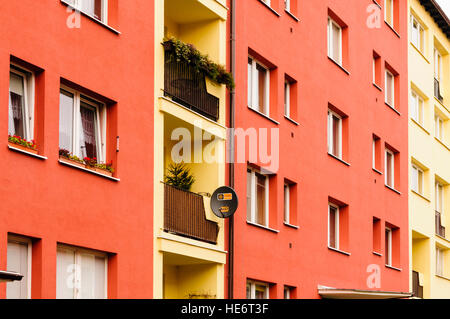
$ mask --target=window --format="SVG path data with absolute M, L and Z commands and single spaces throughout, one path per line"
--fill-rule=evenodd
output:
M 381 225 L 381 221 L 379 218 L 373 217 L 373 227 L 372 231 L 373 239 L 373 252 L 380 254 L 381 250 L 381 240 L 382 232 Z
M 381 139 L 375 135 L 373 135 L 372 144 L 372 168 L 377 171 L 380 171 L 381 161 Z
M 31 141 L 34 137 L 33 131 L 34 129 L 33 125 L 34 123 L 33 119 L 34 115 L 34 75 L 32 72 L 24 70 L 14 66 L 11 66 L 10 71 L 9 96 L 9 107 L 8 130 L 8 134 L 12 136 L 14 135 L 19 136 L 26 140 Z
M 392 266 L 392 229 L 387 227 L 386 226 L 385 233 L 385 259 L 386 265 L 391 266 Z
M 289 12 L 291 11 L 291 0 L 284 0 L 285 4 L 285 10 Z
M 106 159 L 105 152 L 106 154 L 106 107 L 105 105 L 69 88 L 63 88 L 60 92 L 60 103 L 59 148 L 67 151 L 80 158 L 96 158 L 98 162 L 104 163 Z
M 284 222 L 288 224 L 290 223 L 290 186 L 289 184 L 285 184 L 284 187 Z
M 342 158 L 342 118 L 337 114 L 329 109 L 328 114 L 328 153 L 333 155 L 339 158 Z
M 98 252 L 66 246 L 58 245 L 57 254 L 57 299 L 103 299 L 107 298 L 107 267 L 108 259 L 106 254 Z
M 247 279 L 246 292 L 246 298 L 249 299 L 269 299 L 269 285 L 266 283 L 256 282 L 248 280 Z
M 78 10 L 96 19 L 101 21 L 107 25 L 107 18 L 108 0 L 63 0 Z
M 393 74 L 390 71 L 386 70 L 385 75 L 385 101 L 389 106 L 394 107 L 395 107 L 395 78 Z
M 395 180 L 394 174 L 395 170 L 394 163 L 395 156 L 393 152 L 387 149 L 385 151 L 385 184 L 390 187 L 394 189 L 394 178 Z
M 7 253 L 7 270 L 19 273 L 24 276 L 21 281 L 7 282 L 7 299 L 27 299 L 31 298 L 31 249 L 32 245 L 31 240 L 24 238 L 13 236 L 8 236 Z
M 435 197 L 436 207 L 436 211 L 442 214 L 443 212 L 443 200 L 444 196 L 443 187 L 442 183 L 436 182 L 435 187 Z
M 285 112 L 285 116 L 289 118 L 291 117 L 291 102 L 290 104 L 291 96 L 291 87 L 290 83 L 286 80 L 285 79 L 284 90 L 284 98 Z
M 247 221 L 260 225 L 268 227 L 269 223 L 269 212 L 268 208 L 269 196 L 269 180 L 268 176 L 263 175 L 253 170 L 249 169 L 247 171 Z
M 438 247 L 436 247 L 436 275 L 440 276 L 444 276 L 444 250 Z
M 295 298 L 294 293 L 295 288 L 294 287 L 284 286 L 284 299 L 291 299 Z
M 411 16 L 411 41 L 416 48 L 421 52 L 424 53 L 425 43 L 424 44 L 425 39 L 424 32 L 425 34 L 424 28 L 416 18 L 412 15 Z
M 438 115 L 436 115 L 435 118 L 435 137 L 440 140 L 442 141 L 443 137 L 443 133 L 444 123 L 443 119 Z
M 269 116 L 269 99 L 270 77 L 270 70 L 249 56 L 248 61 L 248 106 L 255 110 L 268 116 Z
M 434 53 L 434 60 L 435 72 L 434 70 L 435 79 L 439 82 L 441 81 L 442 69 L 443 65 L 442 64 L 442 56 L 438 49 L 435 48 Z
M 424 102 L 423 100 L 416 92 L 412 91 L 411 94 L 411 116 L 415 121 L 421 125 L 423 125 L 424 113 Z
M 342 30 L 341 26 L 328 16 L 328 56 L 334 61 L 340 65 L 342 65 Z
M 376 87 L 380 89 L 381 83 L 382 74 L 381 71 L 381 56 L 377 53 L 374 51 L 373 50 L 372 70 L 372 79 L 373 83 Z
M 396 0 L 385 0 L 385 9 L 384 7 L 385 21 L 391 26 L 395 25 L 394 24 L 394 1 Z
M 334 204 L 329 203 L 328 208 L 328 245 L 330 248 L 339 249 L 339 207 L 334 205 Z
M 423 170 L 418 167 L 419 166 L 413 164 L 412 167 L 412 172 L 411 177 L 412 181 L 411 182 L 412 186 L 412 190 L 419 194 L 423 195 L 424 175 L 424 174 Z
M 262 0 L 263 2 L 269 6 L 271 5 L 271 0 Z

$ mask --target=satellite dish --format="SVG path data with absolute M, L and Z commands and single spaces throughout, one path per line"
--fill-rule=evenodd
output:
M 238 207 L 238 197 L 236 193 L 231 187 L 224 186 L 217 189 L 212 195 L 210 205 L 213 212 L 217 217 L 222 218 L 228 218 L 234 215 Z

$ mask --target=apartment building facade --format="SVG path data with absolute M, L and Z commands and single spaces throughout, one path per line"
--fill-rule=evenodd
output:
M 259 158 L 252 157 L 248 138 L 246 145 L 246 161 L 235 164 L 235 186 L 241 200 L 235 219 L 235 267 L 233 289 L 235 298 L 343 298 L 362 296 L 370 298 L 405 297 L 409 289 L 408 218 L 408 134 L 407 3 L 403 1 L 334 1 L 257 0 L 253 1 L 236 1 L 236 119 L 236 127 L 251 130 L 267 129 L 268 141 L 259 136 Z M 264 152 L 273 155 L 279 144 L 279 163 L 271 162 Z M 236 141 L 237 153 L 240 142 Z
M 21 281 L 0 284 L 0 298 L 153 298 L 153 264 L 153 185 L 153 151 L 153 37 L 153 1 L 141 1 L 135 6 L 119 6 L 119 0 L 87 1 L 61 0 L 25 1 L 0 1 L 0 16 L 3 22 L 0 38 L 0 129 L 2 138 L 0 144 L 1 167 L 0 180 L 0 269 L 18 272 L 24 276 Z M 76 6 L 82 13 L 73 11 Z
M 447 217 L 450 209 L 450 190 L 449 186 L 450 166 L 449 104 L 450 100 L 450 26 L 449 19 L 435 1 L 410 0 L 408 9 L 409 21 L 409 88 L 410 100 L 409 141 L 410 189 L 409 193 L 411 242 L 410 249 L 411 277 L 411 289 L 418 298 L 450 298 L 450 244 L 448 232 L 450 225 Z

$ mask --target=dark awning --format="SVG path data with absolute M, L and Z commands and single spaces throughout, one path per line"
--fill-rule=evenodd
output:
M 23 277 L 24 276 L 20 274 L 15 272 L 5 271 L 0 271 L 0 282 L 6 282 L 17 281 L 21 281 Z

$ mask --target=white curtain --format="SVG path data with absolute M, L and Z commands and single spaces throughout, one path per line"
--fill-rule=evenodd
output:
M 92 158 L 97 157 L 97 147 L 96 124 L 96 111 L 91 109 L 87 107 L 83 107 L 83 102 L 80 108 L 79 118 L 80 128 L 80 151 L 83 157 L 87 157 Z
M 14 135 L 18 135 L 26 139 L 24 128 L 24 88 L 23 77 L 10 72 L 9 104 L 9 121 L 8 119 L 9 127 L 9 134 Z
M 75 252 L 67 249 L 58 248 L 57 253 L 57 299 L 75 299 L 74 289 L 76 284 L 76 277 L 77 269 L 75 263 Z
M 26 299 L 28 296 L 28 246 L 26 243 L 12 242 L 8 242 L 7 251 L 7 270 L 16 272 L 24 276 L 21 281 L 11 282 L 7 284 L 7 299 Z

